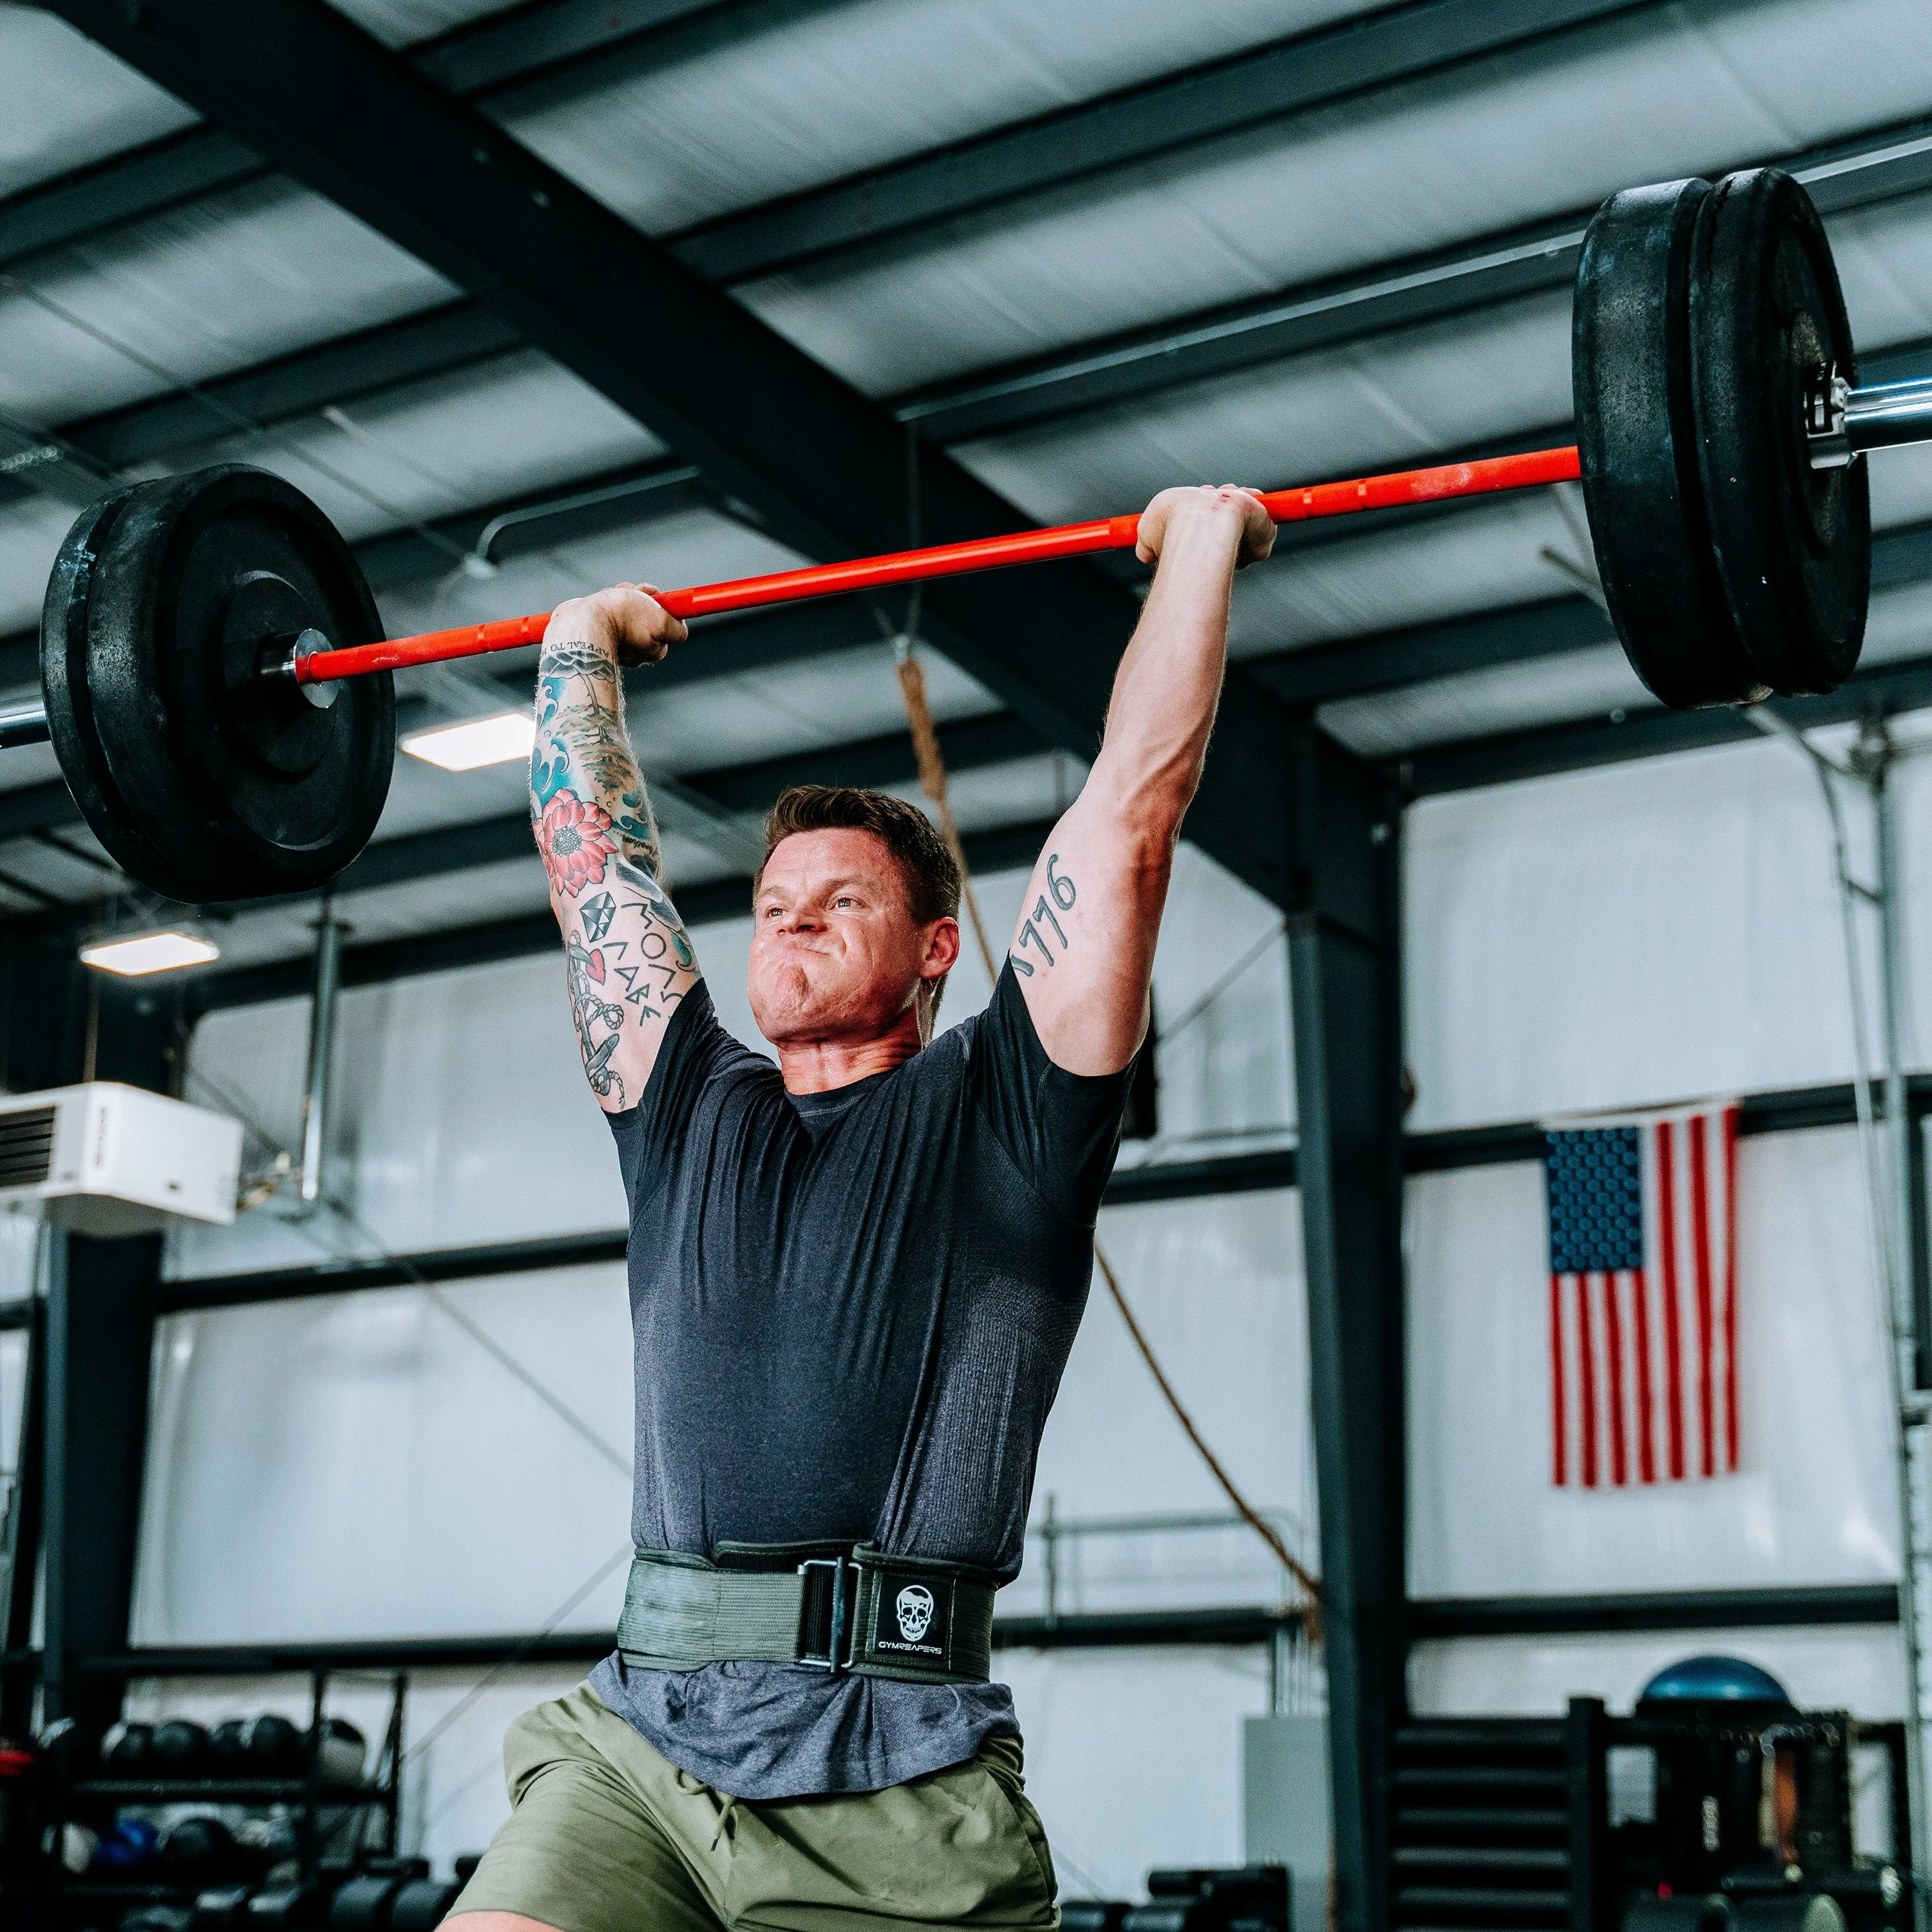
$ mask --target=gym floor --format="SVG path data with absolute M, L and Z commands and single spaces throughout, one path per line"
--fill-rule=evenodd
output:
M 1100 1235 L 1151 1351 L 1237 1488 L 1319 1574 L 1344 1516 L 1371 1576 L 1361 1672 L 1331 1688 L 1327 1646 L 1348 1637 L 1243 1522 L 1097 1287 L 1046 1436 L 1022 1577 L 998 1601 L 1064 1897 L 1138 1901 L 1155 1868 L 1291 1866 L 1298 1932 L 1319 1932 L 1333 1806 L 1312 1766 L 1358 1726 L 1387 1755 L 1398 1719 L 1550 1719 L 1601 1700 L 1613 1726 L 1667 1666 L 1718 1652 L 1768 1671 L 1801 1712 L 1846 1712 L 1846 1808 L 1861 1870 L 1907 1870 L 1906 1533 L 1888 1323 L 1904 1334 L 1904 1379 L 1932 1381 L 1932 1264 L 1919 1124 L 1932 1101 L 1932 453 L 1906 449 L 1873 466 L 1874 591 L 1862 661 L 1836 693 L 1777 708 L 1780 722 L 1665 710 L 1631 670 L 1604 604 L 1576 485 L 1283 528 L 1274 560 L 1237 580 L 1220 752 L 1238 743 L 1252 808 L 1196 820 L 1181 848 L 1155 971 L 1155 1076 L 1102 1212 Z M 872 549 L 931 536 L 935 477 L 970 475 L 1012 506 L 1013 524 L 1134 512 L 1175 482 L 1274 488 L 1574 441 L 1570 314 L 1581 235 L 1599 203 L 1624 187 L 1777 163 L 1809 186 L 1825 218 L 1868 383 L 1932 371 L 1932 14 L 1906 0 L 155 0 L 0 5 L 0 707 L 38 699 L 42 596 L 76 515 L 106 491 L 150 478 L 244 461 L 293 483 L 352 544 L 390 637 L 532 612 L 600 584 L 706 583 L 829 560 L 800 535 L 838 504 L 835 526 L 876 531 Z M 133 1722 L 278 1714 L 306 1726 L 317 1692 L 367 1740 L 393 1803 L 393 1841 L 440 1880 L 506 1815 L 505 1725 L 606 1648 L 622 1595 L 631 1424 L 623 1199 L 608 1135 L 584 1096 L 517 735 L 536 655 L 522 650 L 400 672 L 404 751 L 449 726 L 510 716 L 511 756 L 456 771 L 398 759 L 374 841 L 318 898 L 188 907 L 160 898 L 95 841 L 49 746 L 0 752 L 0 1084 L 9 1095 L 110 1078 L 164 1089 L 243 1125 L 244 1209 L 231 1226 L 179 1225 L 144 1262 L 94 1462 L 50 1464 L 46 1326 L 61 1245 L 30 1213 L 0 1214 L 0 1736 L 25 1739 L 53 1661 Z M 921 799 L 893 644 L 910 634 L 938 727 L 956 818 L 996 938 L 1017 917 L 1046 829 L 1078 793 L 1099 725 L 1009 639 L 923 620 L 904 592 L 722 617 L 631 678 L 628 720 L 658 808 L 667 872 L 728 1026 L 755 1042 L 743 980 L 762 814 L 785 786 L 826 782 Z M 1304 1184 L 1316 1057 L 1293 1016 L 1352 1042 L 1311 1000 L 1309 904 L 1285 879 L 1328 828 L 1290 824 L 1296 751 L 1323 738 L 1394 802 L 1383 848 L 1399 865 L 1405 1240 L 1372 1333 L 1322 1353 L 1346 1295 L 1323 1282 L 1326 1231 L 1377 1204 Z M 1636 1390 L 1582 1418 L 1622 1344 L 1576 1327 L 1552 1245 L 1546 1132 L 1735 1120 L 1735 1238 L 1684 1318 L 1714 1336 L 1684 1372 L 1681 1472 L 1640 1469 Z M 578 326 L 583 264 L 545 256 L 573 190 L 625 224 L 610 269 L 635 352 L 609 358 Z M 1076 571 L 1113 628 L 1064 642 L 1070 662 L 1117 651 L 1149 575 L 1129 556 L 999 579 L 1016 611 Z M 342 923 L 320 1201 L 303 1202 L 318 914 Z M 393 196 L 359 159 L 377 82 L 436 90 L 421 125 L 381 129 L 412 155 Z M 100 940 L 177 929 L 215 956 L 137 982 L 74 962 Z M 922 458 L 920 489 L 877 488 L 828 425 L 890 422 Z M 1592 1735 L 1608 1827 L 1661 1814 L 1628 1754 L 1638 1738 Z M 1490 1922 L 1418 1905 L 1341 1915 L 1348 1931 Z M 742 330 L 679 327 L 678 290 L 717 296 Z M 985 1005 L 989 986 L 969 946 L 941 1022 Z M 105 1893 L 62 1923 L 114 1932 L 130 1898 Z M 222 32 L 246 28 L 252 98 L 237 105 Z M 747 423 L 770 435 L 764 468 L 725 459 Z M 784 344 L 830 377 L 806 400 Z

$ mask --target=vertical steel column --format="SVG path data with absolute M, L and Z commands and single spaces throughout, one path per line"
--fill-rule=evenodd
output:
M 74 1666 L 81 1657 L 126 1648 L 134 1576 L 161 1243 L 158 1235 L 98 1241 L 52 1232 L 48 1237 L 47 1287 L 35 1336 L 40 1365 L 38 1519 L 44 1594 L 43 1687 L 47 1716 L 71 1715 L 102 1727 L 118 1714 L 122 1684 L 83 1677 Z M 79 1077 L 82 1058 L 91 1052 L 97 1077 L 165 1091 L 173 1047 L 177 996 L 171 988 L 111 982 L 80 966 L 68 940 L 52 940 L 15 948 L 6 1046 L 10 1086 L 16 1092 L 65 1084 Z
M 1388 779 L 1304 721 L 1294 732 L 1289 941 L 1299 1133 L 1298 1166 L 1310 1328 L 1312 1402 L 1319 1508 L 1338 1928 L 1342 1932 L 1383 1932 L 1390 1921 L 1388 1786 L 1393 1732 L 1406 1711 L 1405 1401 L 1401 1132 L 1403 1104 L 1400 927 L 1400 800 Z
M 44 1408 L 46 1376 L 45 1304 L 36 1300 L 27 1335 L 27 1378 L 21 1414 L 13 1497 L 6 1526 L 7 1588 L 0 1601 L 0 1647 L 17 1660 L 0 1670 L 0 1735 L 22 1737 L 32 1730 L 34 1674 L 26 1659 L 32 1642 L 35 1588 L 42 1544 L 41 1511 L 44 1492 L 41 1468 L 44 1440 Z
M 125 1650 L 134 1572 L 161 1238 L 158 1234 L 110 1241 L 56 1234 L 53 1239 L 46 1315 L 47 1371 L 44 1456 L 44 1694 L 49 1715 L 74 1715 L 92 1727 L 104 1728 L 118 1714 L 122 1684 L 79 1676 L 74 1664 L 80 1657 Z
M 1565 1726 L 1567 1769 L 1569 1784 L 1568 1878 L 1569 1905 L 1568 1932 L 1594 1932 L 1611 1916 L 1608 1909 L 1616 1886 L 1608 1852 L 1607 1729 L 1604 1704 L 1599 1700 L 1574 1696 L 1570 1701 Z

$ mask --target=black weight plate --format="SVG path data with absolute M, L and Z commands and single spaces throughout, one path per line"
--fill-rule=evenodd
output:
M 404 1886 L 391 1902 L 388 1923 L 392 1932 L 431 1932 L 447 1916 L 462 1888 L 459 1885 L 424 1878 Z
M 1692 406 L 1689 286 L 1696 230 L 1712 190 L 1695 178 L 1622 192 L 1605 203 L 1588 226 L 1580 257 L 1573 310 L 1573 382 L 1582 486 L 1604 598 L 1633 668 L 1664 704 L 1680 708 L 1753 701 L 1767 689 L 1739 640 L 1718 583 L 1704 508 Z
M 326 1895 L 314 1880 L 306 1880 L 295 1884 L 266 1889 L 250 1898 L 245 1908 L 245 1922 L 250 1932 L 298 1932 L 298 1929 L 320 1926 L 326 1921 Z
M 391 1903 L 405 1882 L 396 1876 L 365 1875 L 350 1879 L 336 1891 L 331 1904 L 328 1918 L 329 1932 L 383 1932 L 388 1924 Z
M 1774 168 L 1731 174 L 1718 184 L 1700 230 L 1690 308 L 1695 408 L 1704 490 L 1720 578 L 1739 634 L 1765 682 L 1784 695 L 1816 694 L 1835 689 L 1858 662 L 1869 597 L 1871 544 L 1868 469 L 1864 461 L 1820 471 L 1810 467 L 1804 408 L 1807 379 L 1826 363 L 1855 383 L 1852 340 L 1828 242 L 1814 205 L 1799 184 Z
M 174 1719 L 158 1726 L 154 1734 L 152 1748 L 159 1775 L 172 1778 L 196 1778 L 206 1774 L 208 1738 L 205 1727 L 190 1720 Z
M 43 627 L 44 672 L 58 658 L 64 688 L 49 700 L 64 769 L 73 754 L 88 784 L 75 794 L 97 835 L 130 872 L 169 897 L 203 902 L 313 890 L 336 875 L 366 844 L 386 799 L 394 756 L 393 688 L 386 674 L 347 681 L 326 710 L 257 674 L 266 639 L 312 628 L 340 646 L 378 638 L 380 621 L 351 553 L 321 512 L 292 486 L 264 471 L 233 465 L 140 485 L 112 501 L 112 513 L 70 535 L 69 587 L 51 584 Z
M 211 1775 L 218 1778 L 240 1778 L 246 1774 L 247 1766 L 242 1742 L 246 1720 L 232 1718 L 215 1725 L 208 1733 L 208 1759 Z
M 220 1875 L 235 1862 L 236 1845 L 229 1828 L 218 1818 L 195 1814 L 177 1820 L 164 1834 L 160 1848 L 160 1861 L 184 1882 L 202 1886 Z
M 64 540 L 51 572 L 43 607 L 40 634 L 41 679 L 52 741 L 70 793 L 103 846 L 134 877 L 150 881 L 163 869 L 161 857 L 142 832 L 140 822 L 118 790 L 95 729 L 88 681 L 88 613 L 98 550 L 132 492 L 124 490 L 98 500 L 82 512 Z
M 300 1775 L 304 1768 L 305 1755 L 302 1734 L 290 1720 L 274 1714 L 266 1714 L 246 1721 L 241 1734 L 241 1745 L 248 1775 L 269 1778 Z
M 100 1754 L 103 1768 L 110 1778 L 124 1780 L 151 1778 L 158 1774 L 153 1751 L 154 1726 L 146 1722 L 124 1720 L 116 1724 L 106 1735 Z

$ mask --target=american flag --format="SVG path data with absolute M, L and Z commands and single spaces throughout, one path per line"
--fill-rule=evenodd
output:
M 1607 1486 L 1712 1477 L 1738 1467 L 1735 1176 L 1738 1110 L 1733 1102 L 1546 1132 L 1552 1480 L 1557 1486 Z

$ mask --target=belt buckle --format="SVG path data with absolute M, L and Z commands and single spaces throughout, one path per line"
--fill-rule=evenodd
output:
M 808 1667 L 822 1669 L 835 1676 L 843 1672 L 849 1666 L 850 1654 L 848 1628 L 848 1597 L 847 1577 L 854 1567 L 846 1556 L 807 1559 L 797 1565 L 797 1573 L 802 1578 L 816 1568 L 832 1571 L 831 1601 L 827 1654 L 823 1658 L 801 1654 L 795 1660 Z M 846 1655 L 841 1658 L 842 1644 L 845 1646 Z

